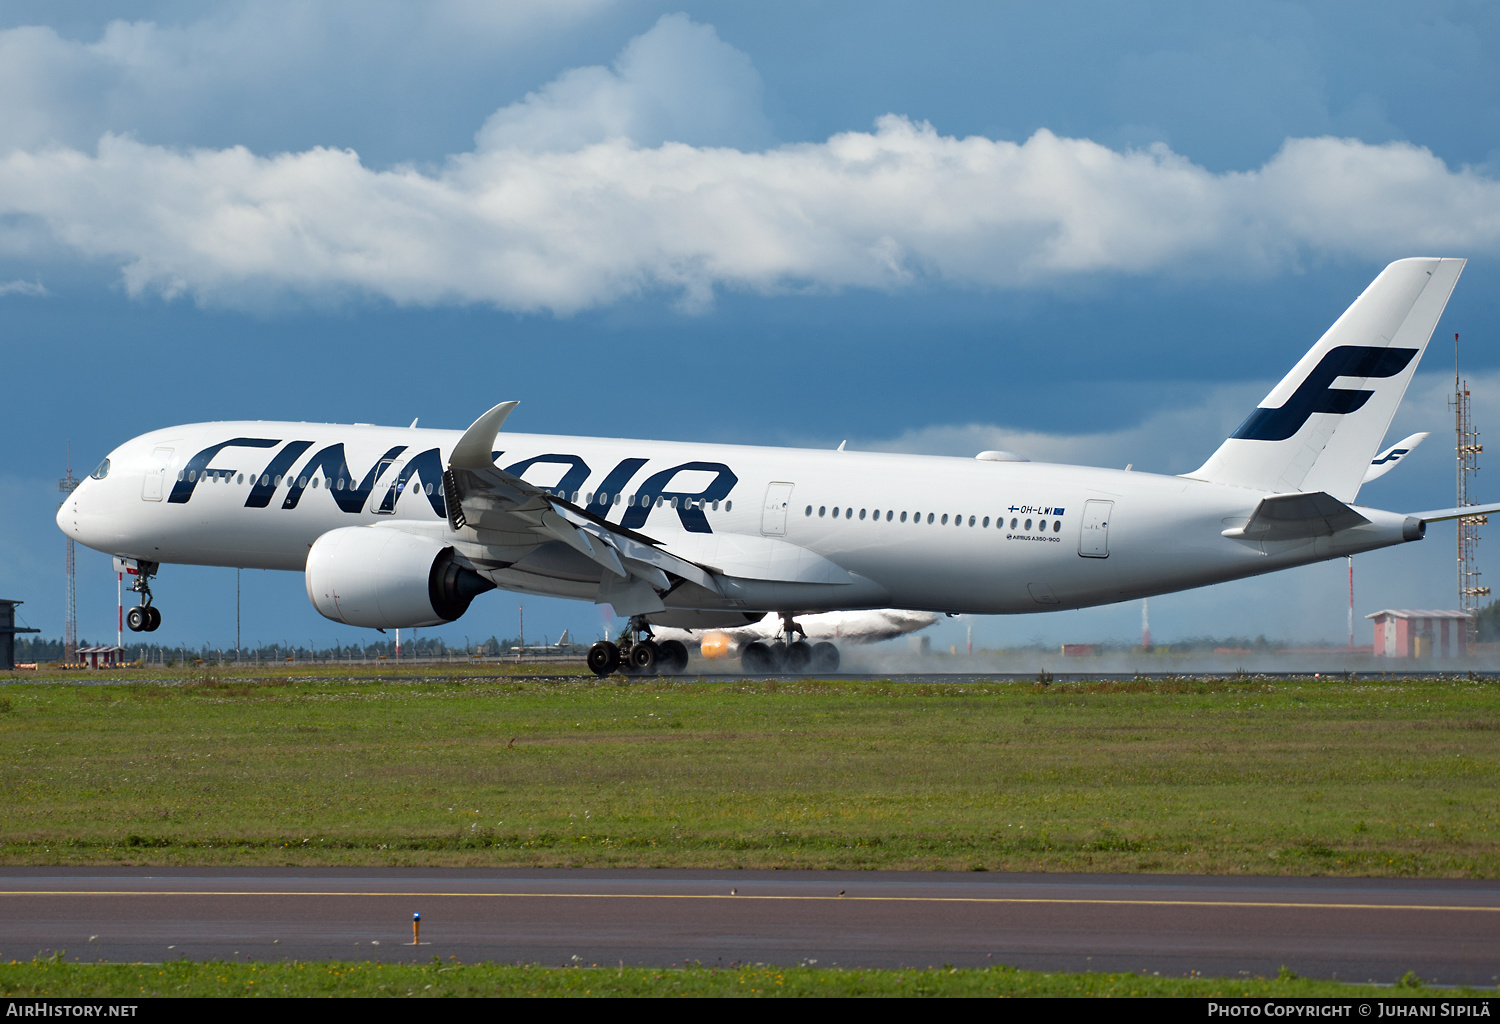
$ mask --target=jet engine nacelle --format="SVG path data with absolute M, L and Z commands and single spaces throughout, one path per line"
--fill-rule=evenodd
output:
M 348 625 L 377 628 L 405 628 L 437 625 L 461 618 L 476 595 L 494 588 L 494 584 L 455 560 L 454 549 L 434 539 L 384 527 L 347 527 L 325 533 L 311 546 L 306 563 L 305 581 L 310 601 L 323 616 Z

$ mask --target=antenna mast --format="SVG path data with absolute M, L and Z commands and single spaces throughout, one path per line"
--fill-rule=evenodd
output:
M 1451 404 L 1455 412 L 1456 450 L 1456 508 L 1475 504 L 1470 495 L 1472 481 L 1479 471 L 1478 456 L 1483 449 L 1471 419 L 1470 393 L 1467 381 L 1460 378 L 1458 363 L 1458 347 L 1459 335 L 1455 332 L 1455 392 Z M 1480 571 L 1477 566 L 1478 527 L 1487 524 L 1487 515 L 1459 517 L 1457 521 L 1457 586 L 1460 610 L 1467 613 L 1467 643 L 1475 643 L 1477 630 L 1476 616 L 1479 609 L 1479 598 L 1490 595 L 1490 588 L 1479 585 Z
M 78 659 L 75 557 L 75 542 L 71 535 L 66 536 L 65 577 L 65 612 L 63 661 L 67 664 L 76 663 Z M 65 504 L 69 495 L 82 483 L 71 472 L 71 445 L 69 441 L 67 451 L 67 473 L 58 483 L 58 490 L 64 495 L 61 504 Z

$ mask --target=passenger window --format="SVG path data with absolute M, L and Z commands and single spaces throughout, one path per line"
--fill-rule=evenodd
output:
M 314 489 L 318 489 L 320 485 L 319 478 L 315 476 L 311 480 L 311 487 Z M 430 484 L 429 486 L 429 493 L 430 491 Z
M 866 517 L 866 509 L 861 509 L 859 513 L 859 518 L 862 522 Z
M 947 525 L 949 518 L 948 514 L 943 514 L 941 517 L 941 525 Z
M 1061 524 L 1061 520 L 1055 520 L 1053 523 L 1052 529 L 1054 533 L 1060 532 Z
M 1024 529 L 1029 531 L 1032 527 L 1032 520 L 1028 518 L 1025 521 L 1024 525 Z
M 712 509 L 717 512 L 719 509 L 720 502 L 716 500 L 712 504 Z M 811 515 L 811 505 L 808 508 L 808 514 Z
M 1012 518 L 1010 522 L 1010 528 L 1013 530 L 1017 528 L 1018 522 L 1017 518 Z
M 302 488 L 306 488 L 307 484 L 307 478 L 304 476 L 298 478 L 298 486 Z
M 820 506 L 818 510 L 818 515 L 820 518 L 825 516 L 826 512 L 826 506 Z
M 808 505 L 806 508 L 806 513 L 805 513 L 807 517 L 811 517 L 812 513 L 812 506 Z M 715 503 L 715 507 L 717 507 L 717 503 Z
M 878 521 L 880 517 L 880 511 L 877 509 L 872 512 L 872 519 Z
M 243 484 L 244 480 L 244 474 L 239 474 L 236 479 L 237 484 Z
M 969 518 L 969 526 L 971 527 L 975 526 L 976 522 L 976 517 L 971 515 Z
M 906 523 L 908 516 L 907 512 L 903 511 L 900 515 L 899 520 L 902 523 Z
M 834 507 L 833 512 L 833 518 L 839 518 L 841 511 L 840 507 Z
M 725 501 L 725 510 L 728 511 L 732 509 L 732 501 Z
M 891 521 L 893 517 L 893 512 L 887 509 L 885 517 L 887 522 Z
M 1048 525 L 1046 520 L 1040 520 L 1038 526 L 1039 531 L 1044 532 L 1046 531 Z
M 928 513 L 926 518 L 927 524 L 932 524 L 935 519 L 935 515 L 932 513 Z
M 987 516 L 982 519 L 982 528 L 988 528 L 990 524 L 990 517 Z
M 675 497 L 671 500 L 671 507 L 676 510 L 679 506 L 679 498 Z

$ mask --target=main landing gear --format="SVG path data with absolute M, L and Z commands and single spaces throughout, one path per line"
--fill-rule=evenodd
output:
M 688 649 L 678 640 L 655 641 L 649 625 L 642 616 L 635 616 L 616 642 L 601 640 L 591 645 L 587 657 L 588 668 L 598 676 L 605 677 L 618 670 L 627 675 L 649 676 L 656 675 L 677 675 L 686 670 L 688 662 Z
M 162 613 L 153 605 L 149 582 L 158 567 L 156 563 L 140 562 L 130 590 L 141 595 L 141 604 L 126 611 L 125 624 L 133 632 L 154 632 L 162 623 Z
M 794 620 L 792 614 L 782 614 L 783 632 L 781 637 L 770 643 L 755 641 L 748 644 L 741 650 L 741 663 L 743 672 L 757 674 L 825 674 L 837 671 L 840 661 L 839 651 L 829 642 L 807 643 L 805 631 Z

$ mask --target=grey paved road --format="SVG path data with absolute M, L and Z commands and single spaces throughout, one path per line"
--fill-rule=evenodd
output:
M 892 872 L 817 872 L 326 869 L 80 869 L 0 868 L 0 959 L 64 950 L 69 960 L 157 961 L 165 958 L 459 960 L 662 965 L 695 961 L 860 966 L 1008 964 L 1035 969 L 1086 969 L 1211 975 L 1274 974 L 1283 964 L 1306 976 L 1392 981 L 1411 969 L 1430 982 L 1494 986 L 1500 978 L 1500 883 L 1486 881 L 1317 879 L 1170 876 L 947 874 Z M 412 912 L 422 913 L 422 946 L 410 946 Z

